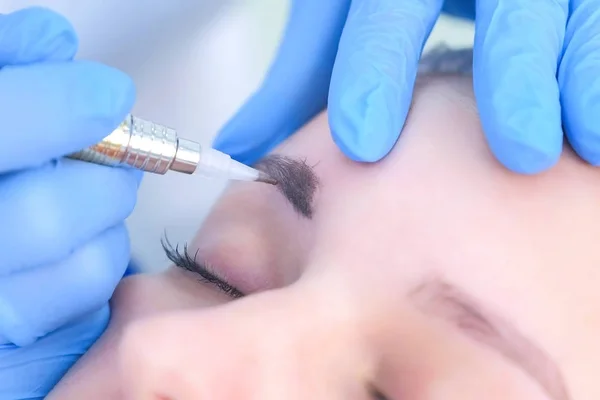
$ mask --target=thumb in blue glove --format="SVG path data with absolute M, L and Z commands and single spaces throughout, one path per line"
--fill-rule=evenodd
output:
M 377 161 L 389 152 L 397 140 L 406 118 L 411 100 L 419 59 L 424 45 L 441 11 L 442 0 L 401 1 L 391 0 L 333 0 L 325 2 L 318 0 L 306 0 L 293 3 L 290 18 L 279 53 L 262 86 L 224 128 L 213 145 L 243 162 L 252 163 L 295 131 L 328 104 L 330 123 L 334 140 L 347 156 L 356 161 Z
M 63 17 L 42 8 L 32 8 L 0 16 L 0 175 L 0 314 L 0 399 L 42 399 L 64 373 L 104 330 L 109 316 L 107 304 L 129 261 L 129 242 L 123 221 L 133 209 L 141 174 L 131 170 L 104 167 L 60 158 L 97 142 L 107 135 L 124 119 L 134 102 L 134 89 L 131 80 L 118 71 L 98 64 L 71 60 L 77 49 L 77 38 L 71 26 Z

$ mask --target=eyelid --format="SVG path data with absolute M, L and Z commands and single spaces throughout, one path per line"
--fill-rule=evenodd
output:
M 185 270 L 196 274 L 202 282 L 209 283 L 227 295 L 235 299 L 246 296 L 245 294 L 221 277 L 216 274 L 209 264 L 197 261 L 197 252 L 192 256 L 188 251 L 187 244 L 183 244 L 183 250 L 179 250 L 179 245 L 173 247 L 166 237 L 160 241 L 162 246 L 170 261 L 176 266 Z

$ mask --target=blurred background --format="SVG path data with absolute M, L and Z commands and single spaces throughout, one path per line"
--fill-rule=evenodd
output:
M 132 76 L 137 86 L 138 98 L 134 111 L 137 115 L 175 128 L 185 137 L 209 145 L 218 130 L 259 85 L 275 53 L 288 16 L 289 0 L 38 0 L 0 0 L 1 13 L 32 5 L 48 6 L 70 18 L 80 36 L 80 58 L 96 60 L 119 68 Z M 134 258 L 144 270 L 158 270 L 168 265 L 160 244 L 160 239 L 166 233 L 173 244 L 191 239 L 225 185 L 221 182 L 171 173 L 164 176 L 146 175 L 140 189 L 137 207 L 128 221 Z M 452 46 L 471 46 L 473 39 L 473 25 L 467 22 L 442 16 L 432 34 L 426 48 L 442 42 Z

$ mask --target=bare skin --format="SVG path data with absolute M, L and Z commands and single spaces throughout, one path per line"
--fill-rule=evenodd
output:
M 48 399 L 262 399 L 369 399 L 381 394 L 387 399 L 446 400 L 567 400 L 600 399 L 600 344 L 600 251 L 600 173 L 566 150 L 556 168 L 539 176 L 517 176 L 498 164 L 487 149 L 476 112 L 469 78 L 444 76 L 422 78 L 417 88 L 413 107 L 400 141 L 390 155 L 378 164 L 364 165 L 348 161 L 331 141 L 325 113 L 318 117 L 274 151 L 292 160 L 305 160 L 318 179 L 309 217 L 296 209 L 276 186 L 236 182 L 225 192 L 189 247 L 189 252 L 246 296 L 234 299 L 211 283 L 197 282 L 197 274 L 174 267 L 160 274 L 135 276 L 122 281 L 113 299 L 113 317 L 106 333 L 55 389 Z

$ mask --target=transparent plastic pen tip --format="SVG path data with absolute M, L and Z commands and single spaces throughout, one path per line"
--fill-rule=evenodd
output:
M 210 148 L 205 148 L 201 150 L 200 160 L 197 167 L 196 172 L 203 175 L 211 177 L 218 177 L 231 180 L 248 181 L 254 181 L 267 183 L 275 185 L 277 181 L 265 173 L 232 159 L 229 155 Z
M 229 172 L 228 170 L 229 179 L 244 181 L 255 181 L 259 179 L 260 173 L 259 171 L 244 164 L 234 160 L 230 158 Z
M 259 174 L 257 179 L 255 180 L 258 182 L 265 183 L 273 185 L 277 185 L 278 183 L 278 181 L 266 173 L 261 171 L 259 171 Z

